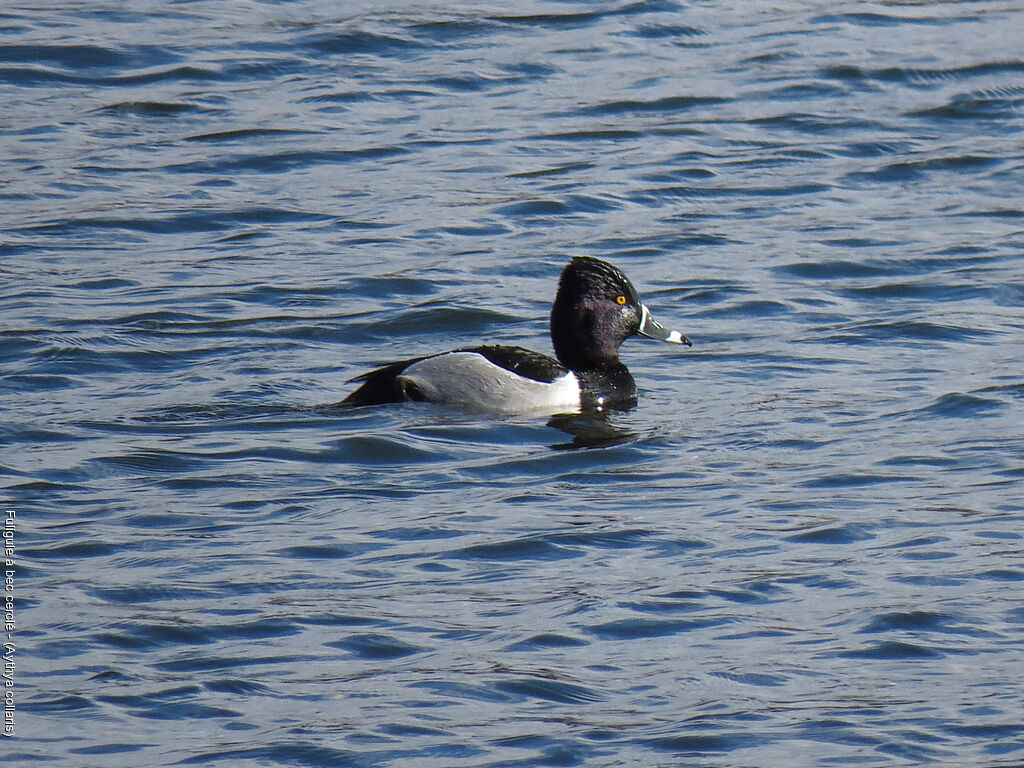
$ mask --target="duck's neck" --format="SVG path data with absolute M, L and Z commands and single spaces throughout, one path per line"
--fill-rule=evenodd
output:
M 612 369 L 621 365 L 618 356 L 619 341 L 608 329 L 601 327 L 600 317 L 592 311 L 565 304 L 557 297 L 552 309 L 550 330 L 552 342 L 556 357 L 564 365 L 575 372 Z M 589 343 L 580 343 L 585 338 Z
M 585 408 L 615 408 L 620 409 L 632 407 L 636 402 L 636 392 L 634 380 L 628 369 L 619 359 L 615 350 L 606 351 L 602 354 L 595 354 L 595 350 L 586 351 L 580 344 L 569 344 L 553 330 L 552 337 L 553 346 L 558 360 L 575 374 L 580 383 L 582 403 Z
M 565 366 L 577 374 L 591 372 L 599 373 L 625 367 L 617 356 L 596 355 L 572 345 L 561 345 L 554 341 L 553 345 L 557 359 Z

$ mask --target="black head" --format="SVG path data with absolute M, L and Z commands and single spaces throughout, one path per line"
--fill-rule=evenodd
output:
M 670 331 L 654 321 L 646 307 L 642 304 L 634 287 L 622 272 L 610 264 L 592 257 L 576 256 L 563 270 L 551 314 L 551 332 L 554 349 L 559 360 L 572 370 L 583 371 L 618 365 L 618 348 L 625 339 L 638 333 L 661 340 L 689 345 L 690 341 L 677 331 Z

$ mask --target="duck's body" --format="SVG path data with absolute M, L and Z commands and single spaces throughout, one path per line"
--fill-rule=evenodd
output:
M 626 276 L 610 264 L 590 257 L 575 257 L 562 273 L 551 315 L 551 335 L 557 359 L 517 346 L 484 345 L 396 362 L 352 379 L 363 383 L 341 403 L 355 406 L 407 401 L 426 401 L 497 413 L 576 412 L 589 409 L 628 408 L 636 403 L 635 383 L 628 369 L 618 360 L 618 347 L 626 337 L 639 333 L 656 339 L 690 345 L 690 341 L 677 331 L 670 331 L 654 321 Z
M 445 403 L 470 409 L 508 413 L 539 411 L 579 410 L 581 406 L 580 388 L 577 377 L 554 359 L 520 347 L 500 346 L 480 346 L 394 363 L 358 377 L 364 384 L 343 402 L 354 405 L 361 405 L 403 400 Z

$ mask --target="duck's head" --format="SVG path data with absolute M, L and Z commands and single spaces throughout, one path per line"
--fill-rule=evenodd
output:
M 563 270 L 551 314 L 551 336 L 556 355 L 563 364 L 574 370 L 589 370 L 618 364 L 618 348 L 625 339 L 636 334 L 672 343 L 691 345 L 691 341 L 679 332 L 666 328 L 654 320 L 649 310 L 641 301 L 633 285 L 620 270 L 608 263 L 592 257 L 576 256 Z

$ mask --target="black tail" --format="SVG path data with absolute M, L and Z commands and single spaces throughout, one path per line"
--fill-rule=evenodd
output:
M 362 382 L 361 386 L 338 404 L 342 406 L 366 406 L 397 402 L 420 401 L 424 398 L 418 387 L 410 381 L 400 378 L 401 372 L 410 365 L 423 359 L 424 357 L 395 362 L 353 378 L 349 382 Z

